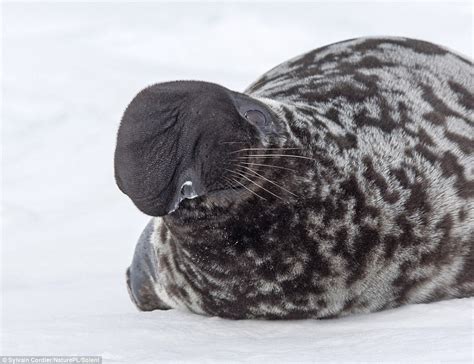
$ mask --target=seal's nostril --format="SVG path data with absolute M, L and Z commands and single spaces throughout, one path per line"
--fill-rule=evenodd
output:
M 193 187 L 193 185 L 191 181 L 186 181 L 182 186 L 180 191 L 181 199 L 181 200 L 186 198 L 191 199 L 197 197 L 197 195 Z
M 190 183 L 184 183 L 181 189 L 181 195 L 186 198 L 187 196 L 192 195 L 193 191 L 192 184 Z

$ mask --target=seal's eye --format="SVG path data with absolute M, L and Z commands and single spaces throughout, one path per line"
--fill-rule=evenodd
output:
M 259 126 L 267 125 L 267 121 L 265 116 L 261 111 L 257 110 L 248 110 L 244 115 L 246 119 L 250 121 L 252 123 Z

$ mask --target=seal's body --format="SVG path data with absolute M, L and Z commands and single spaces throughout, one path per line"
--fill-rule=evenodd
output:
M 126 110 L 119 132 L 116 156 L 116 177 L 119 185 L 141 210 L 155 217 L 141 236 L 132 264 L 127 273 L 129 290 L 136 305 L 143 310 L 184 307 L 196 313 L 233 318 L 323 318 L 386 309 L 404 304 L 470 296 L 474 293 L 473 265 L 474 227 L 474 91 L 472 62 L 431 43 L 402 38 L 366 38 L 340 42 L 308 53 L 277 66 L 240 94 L 212 84 L 185 82 L 158 84 L 142 91 Z M 150 124 L 161 125 L 161 129 L 147 133 Z M 165 120 L 174 120 L 173 133 Z

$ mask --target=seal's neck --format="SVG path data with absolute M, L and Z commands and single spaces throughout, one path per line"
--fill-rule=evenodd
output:
M 197 240 L 201 240 L 203 234 L 207 234 L 211 231 L 224 224 L 229 218 L 231 211 L 236 208 L 237 202 L 232 200 L 222 199 L 216 202 L 211 199 L 207 196 L 203 196 L 195 199 L 183 201 L 178 209 L 172 213 L 162 218 L 164 223 L 173 235 L 180 241 Z

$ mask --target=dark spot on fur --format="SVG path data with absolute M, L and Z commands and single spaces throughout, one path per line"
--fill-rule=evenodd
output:
M 470 154 L 474 153 L 474 139 L 454 133 L 450 132 L 447 130 L 445 130 L 445 136 L 451 141 L 457 145 L 465 154 Z
M 399 182 L 402 187 L 406 189 L 407 188 L 409 188 L 410 184 L 408 177 L 405 171 L 401 168 L 393 168 L 395 169 L 391 169 L 390 172 Z
M 353 46 L 353 49 L 357 51 L 366 51 L 371 50 L 377 48 L 381 46 L 392 45 L 398 46 L 410 49 L 418 53 L 430 55 L 443 55 L 447 53 L 447 51 L 438 46 L 431 43 L 419 40 L 411 39 L 405 38 L 407 39 L 369 39 L 360 44 Z
M 421 142 L 428 146 L 435 146 L 435 144 L 432 139 L 423 128 L 420 128 L 418 131 L 418 137 L 420 141 Z
M 346 301 L 342 310 L 343 311 L 347 312 L 351 312 L 355 307 L 357 304 L 357 300 L 354 298 L 352 298 Z
M 166 271 L 168 271 L 171 269 L 170 264 L 166 255 L 161 255 L 159 259 L 158 266 L 162 269 Z
M 441 160 L 441 167 L 443 176 L 448 177 L 455 176 L 456 180 L 455 185 L 457 189 L 457 193 L 460 197 L 464 198 L 468 198 L 474 195 L 474 180 L 467 180 L 464 174 L 464 167 L 458 163 L 457 158 L 453 154 L 449 152 L 445 152 Z
M 461 84 L 451 80 L 448 83 L 448 84 L 452 91 L 457 95 L 459 103 L 464 106 L 467 110 L 471 110 L 474 109 L 474 95 L 468 90 L 463 86 Z
M 445 121 L 445 116 L 441 114 L 434 112 L 430 112 L 423 114 L 423 116 L 426 120 L 431 122 L 434 124 L 439 125 L 443 125 Z
M 380 108 L 381 112 L 380 117 L 376 118 L 368 115 L 366 110 L 359 112 L 354 116 L 354 120 L 356 124 L 360 127 L 367 126 L 372 127 L 376 127 L 387 133 L 391 133 L 395 129 L 400 127 L 397 122 L 393 118 L 390 112 L 390 108 L 387 102 L 383 99 L 378 99 L 378 104 Z
M 410 246 L 418 243 L 419 240 L 416 237 L 413 230 L 413 226 L 411 222 L 403 215 L 399 215 L 395 220 L 395 221 L 400 229 L 401 230 L 401 234 L 399 236 L 399 241 L 402 247 L 403 246 Z
M 353 266 L 355 263 L 352 253 L 348 249 L 349 244 L 347 231 L 345 228 L 341 228 L 336 232 L 335 237 L 335 244 L 332 250 L 334 254 L 342 256 L 346 261 L 349 267 Z
M 414 149 L 414 150 L 422 156 L 433 165 L 437 160 L 438 159 L 436 155 L 432 152 L 425 146 L 421 144 L 417 144 Z
M 168 229 L 165 224 L 161 224 L 159 229 L 160 243 L 162 244 L 166 243 L 166 238 L 168 230 Z
M 323 309 L 327 307 L 327 301 L 323 299 L 319 299 L 317 302 L 317 305 L 321 308 L 319 309 Z
M 465 258 L 463 267 L 458 274 L 456 279 L 462 290 L 459 293 L 459 297 L 471 296 L 469 288 L 472 285 L 474 268 L 474 232 L 467 239 L 467 244 L 468 248 L 463 254 Z
M 429 120 L 435 124 L 440 125 L 444 124 L 446 116 L 452 116 L 457 117 L 463 119 L 462 115 L 448 107 L 445 102 L 436 95 L 431 86 L 425 84 L 421 84 L 422 91 L 422 97 L 434 110 L 424 115 L 425 119 Z
M 336 143 L 340 150 L 345 150 L 357 148 L 357 138 L 354 134 L 350 133 L 348 133 L 342 136 L 329 134 Z
M 437 229 L 441 230 L 445 239 L 446 239 L 450 237 L 453 226 L 453 220 L 450 214 L 448 212 L 442 219 L 435 227 Z
M 390 192 L 388 184 L 383 175 L 377 172 L 374 167 L 372 161 L 370 157 L 364 157 L 363 161 L 366 168 L 364 173 L 364 177 L 375 184 L 375 185 L 379 190 L 381 194 L 385 201 L 389 203 L 394 203 L 398 201 L 399 197 L 399 193 L 396 191 Z
M 395 65 L 394 63 L 380 60 L 379 58 L 372 56 L 365 56 L 367 57 L 363 57 L 360 61 L 355 64 L 356 67 L 361 68 L 366 68 L 370 69 L 375 68 L 380 68 L 391 67 Z
M 334 107 L 331 108 L 323 115 L 333 122 L 341 127 L 343 127 L 343 124 L 341 123 L 338 109 Z
M 392 259 L 394 255 L 399 244 L 397 237 L 393 235 L 387 235 L 383 240 L 383 242 L 385 246 L 385 251 L 384 258 L 388 260 Z
M 441 159 L 441 167 L 443 174 L 445 177 L 449 177 L 454 176 L 463 177 L 464 169 L 458 162 L 456 157 L 451 153 L 446 151 Z
M 405 126 L 411 122 L 412 122 L 411 118 L 408 115 L 408 108 L 404 101 L 399 101 L 397 104 L 398 111 L 400 116 L 399 117 L 399 118 L 401 125 Z
M 414 278 L 410 277 L 410 273 L 418 268 L 413 262 L 407 261 L 402 264 L 400 268 L 400 273 L 396 280 L 393 282 L 394 286 L 399 288 L 397 300 L 397 304 L 403 304 L 409 301 L 410 294 L 418 287 L 424 283 L 428 278 Z
M 352 272 L 347 281 L 348 286 L 362 277 L 367 268 L 367 265 L 370 260 L 370 254 L 373 248 L 379 244 L 380 244 L 380 239 L 378 231 L 376 229 L 363 225 L 360 229 L 359 234 L 355 237 L 354 242 L 354 259 L 355 263 L 352 267 Z
M 351 82 L 342 83 L 333 85 L 330 89 L 324 90 L 320 90 L 316 89 L 309 91 L 302 91 L 303 96 L 311 103 L 321 103 L 336 99 L 337 98 L 342 98 L 346 101 L 350 103 L 355 103 L 362 102 L 369 97 L 374 95 L 375 91 L 369 88 L 361 87 Z
M 365 216 L 369 216 L 376 217 L 379 213 L 378 209 L 372 206 L 367 206 L 365 195 L 360 188 L 356 178 L 352 175 L 346 181 L 341 184 L 342 195 L 341 197 L 345 199 L 354 199 L 355 203 L 355 211 L 354 222 L 359 223 Z
M 456 184 L 457 190 L 458 195 L 463 198 L 469 198 L 474 196 L 474 181 L 472 180 L 458 179 L 458 180 Z
M 426 191 L 427 187 L 425 183 L 417 182 L 412 185 L 410 194 L 405 204 L 408 213 L 412 213 L 418 210 L 421 214 L 422 219 L 425 225 L 428 224 L 428 216 L 432 209 L 431 205 L 429 201 L 429 197 Z

